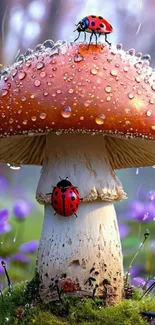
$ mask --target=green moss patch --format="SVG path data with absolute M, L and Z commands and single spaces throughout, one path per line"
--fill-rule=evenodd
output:
M 92 324 L 99 325 L 110 325 L 114 324 L 121 325 L 144 325 L 149 324 L 140 316 L 140 312 L 145 311 L 155 311 L 155 298 L 150 296 L 143 299 L 144 300 L 139 300 L 139 295 L 138 290 L 134 295 L 132 300 L 124 300 L 121 304 L 111 307 L 105 307 L 103 300 L 99 299 L 82 299 L 75 297 L 67 297 L 63 298 L 61 303 L 58 301 L 52 302 L 48 304 L 44 304 L 36 300 L 37 290 L 32 292 L 36 302 L 32 304 L 32 298 L 30 295 L 32 284 L 25 282 L 14 286 L 12 295 L 9 297 L 7 290 L 3 294 L 3 298 L 0 296 L 0 325 L 8 324 L 9 325 L 60 325 L 77 324 L 88 325 Z

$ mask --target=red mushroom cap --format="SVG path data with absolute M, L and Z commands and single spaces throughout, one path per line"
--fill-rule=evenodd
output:
M 54 45 L 49 41 L 29 55 L 25 55 L 9 68 L 2 71 L 0 85 L 0 136 L 8 139 L 0 139 L 0 160 L 5 162 L 7 158 L 4 143 L 8 144 L 6 149 L 13 148 L 16 152 L 16 157 L 10 156 L 16 162 L 42 164 L 43 153 L 41 148 L 44 144 L 45 138 L 44 134 L 51 132 L 72 132 L 111 135 L 107 137 L 107 149 L 110 143 L 113 144 L 113 159 L 115 155 L 113 168 L 122 168 L 131 166 L 138 166 L 153 165 L 155 160 L 155 149 L 151 151 L 152 142 L 148 141 L 144 151 L 144 144 L 138 138 L 155 139 L 155 84 L 151 68 L 142 60 L 114 47 L 110 48 L 105 45 L 91 45 L 89 49 L 87 44 L 66 44 L 58 43 Z M 121 162 L 121 151 L 127 151 L 125 138 L 134 138 L 135 148 L 139 147 L 140 152 L 136 152 L 137 157 L 133 162 Z M 31 147 L 33 159 L 29 159 L 23 148 L 23 143 L 27 143 L 26 147 Z M 40 155 L 36 159 L 34 152 L 36 145 L 40 146 Z M 34 137 L 26 136 L 22 137 L 21 135 L 32 135 L 41 135 L 39 140 Z M 146 159 L 138 158 L 142 151 L 145 152 Z M 17 155 L 17 146 L 24 153 Z M 133 148 L 133 143 L 128 146 Z M 14 136 L 20 135 L 18 138 Z

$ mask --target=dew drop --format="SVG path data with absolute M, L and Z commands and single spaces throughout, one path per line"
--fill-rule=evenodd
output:
M 25 126 L 27 124 L 27 120 L 24 120 L 23 123 Z
M 154 90 L 155 92 L 155 84 L 154 84 L 151 86 L 152 90 Z
M 109 96 L 105 99 L 109 102 L 111 99 L 111 97 Z
M 69 118 L 71 115 L 72 110 L 71 107 L 64 107 L 61 111 L 61 115 L 65 118 Z
M 98 125 L 102 125 L 104 122 L 105 116 L 103 114 L 99 114 L 101 115 L 96 116 L 95 121 Z
M 35 80 L 34 83 L 35 86 L 38 87 L 39 87 L 41 83 L 40 80 Z
M 154 99 L 150 99 L 149 102 L 150 104 L 154 104 L 155 103 Z
M 3 89 L 1 93 L 2 98 L 3 97 L 7 95 L 8 94 L 8 90 L 4 89 Z
M 37 70 L 39 70 L 43 68 L 44 67 L 44 63 L 42 62 L 38 62 L 36 66 Z
M 46 74 L 43 70 L 40 74 L 40 77 L 43 78 L 47 75 Z
M 155 125 L 153 125 L 151 126 L 152 130 L 155 130 Z
M 38 116 L 42 119 L 45 119 L 46 117 L 46 113 L 42 113 Z
M 30 98 L 34 99 L 35 98 L 35 94 L 31 94 L 30 97 Z
M 110 71 L 110 73 L 111 75 L 116 77 L 118 74 L 117 70 L 113 69 Z
M 138 83 L 140 83 L 140 77 L 136 76 L 138 77 L 135 77 L 135 81 Z
M 76 63 L 80 62 L 84 60 L 84 58 L 79 52 L 78 54 L 74 56 L 74 62 Z
M 22 96 L 21 99 L 21 101 L 24 101 L 22 102 L 26 101 L 26 97 L 24 96 Z
M 50 94 L 46 91 L 44 92 L 43 93 L 43 94 L 45 97 L 49 95 Z
M 129 99 L 133 99 L 134 98 L 134 94 L 130 93 L 129 92 L 128 97 Z
M 32 121 L 36 121 L 36 116 L 32 116 L 31 119 Z
M 72 94 L 74 91 L 72 88 L 68 90 L 68 93 Z
M 18 74 L 18 78 L 21 80 L 22 80 L 26 77 L 26 73 L 24 71 L 20 71 Z
M 149 118 L 152 114 L 152 110 L 148 110 L 146 113 L 146 114 Z
M 97 74 L 97 70 L 94 68 L 90 70 L 90 71 L 92 75 L 96 75 Z
M 105 91 L 108 93 L 110 93 L 112 90 L 111 86 L 109 85 L 105 87 Z
M 11 75 L 14 77 L 15 77 L 17 73 L 17 69 L 15 69 L 11 71 Z
M 22 167 L 20 165 L 16 165 L 9 163 L 7 163 L 7 165 L 10 169 L 14 170 L 18 170 Z
M 10 125 L 11 124 L 12 124 L 14 120 L 11 118 L 9 120 Z
M 57 92 L 57 94 L 61 94 L 63 92 L 59 89 L 55 92 Z
M 128 72 L 128 67 L 124 67 L 123 71 L 124 69 L 124 72 Z

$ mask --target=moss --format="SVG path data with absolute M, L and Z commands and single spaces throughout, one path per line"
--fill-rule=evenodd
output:
M 102 299 L 82 299 L 75 297 L 64 297 L 61 304 L 59 301 L 52 302 L 48 304 L 43 304 L 36 299 L 37 291 L 35 289 L 32 295 L 28 294 L 29 289 L 32 293 L 35 282 L 34 280 L 29 283 L 25 282 L 14 286 L 12 295 L 9 297 L 7 290 L 4 291 L 3 298 L 0 298 L 0 325 L 8 324 L 9 325 L 66 325 L 74 325 L 78 324 L 87 325 L 93 324 L 98 325 L 107 325 L 111 324 L 124 325 L 144 325 L 149 324 L 140 317 L 140 312 L 145 311 L 155 311 L 155 298 L 150 296 L 142 300 L 139 300 L 139 291 L 135 292 L 134 296 L 132 300 L 124 300 L 121 304 L 111 307 L 105 307 Z M 35 297 L 35 304 L 32 302 Z

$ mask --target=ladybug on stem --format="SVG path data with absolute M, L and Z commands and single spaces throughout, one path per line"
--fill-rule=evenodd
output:
M 69 178 L 68 177 L 65 179 L 61 179 L 60 177 L 60 180 L 54 188 L 52 193 L 48 193 L 46 194 L 51 194 L 51 204 L 54 210 L 55 210 L 55 214 L 59 214 L 61 216 L 68 217 L 73 215 L 74 214 L 77 218 L 76 212 L 78 209 L 80 202 L 83 199 L 80 199 L 78 190 L 77 189 L 75 186 L 73 186 L 71 182 L 67 180 Z
M 113 32 L 113 28 L 109 22 L 105 19 L 103 17 L 94 15 L 89 15 L 91 16 L 88 16 L 79 21 L 79 23 L 74 26 L 78 26 L 77 27 L 74 31 L 78 31 L 79 33 L 78 37 L 73 41 L 75 42 L 80 36 L 81 32 L 84 32 L 84 41 L 86 41 L 86 32 L 91 33 L 89 44 L 90 45 L 93 35 L 95 35 L 96 41 L 96 47 L 97 45 L 97 34 L 99 38 L 101 34 L 102 35 L 105 35 L 105 41 L 110 45 L 112 44 L 108 42 L 107 38 L 107 34 L 109 34 Z

